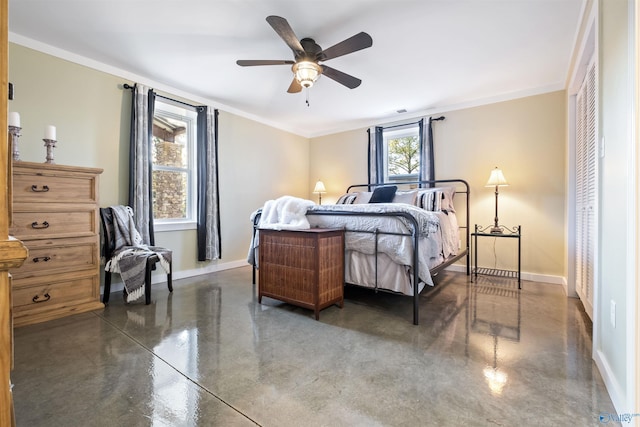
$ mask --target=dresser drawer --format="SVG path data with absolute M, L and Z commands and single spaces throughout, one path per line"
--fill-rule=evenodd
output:
M 94 276 L 82 277 L 55 281 L 55 276 L 51 281 L 47 280 L 45 284 L 22 287 L 18 285 L 18 281 L 14 279 L 14 288 L 12 289 L 14 313 L 18 316 L 20 312 L 34 310 L 39 311 L 62 307 L 71 303 L 76 304 L 88 301 L 95 299 L 96 279 L 95 275 Z
M 42 205 L 41 210 L 30 210 L 28 206 L 19 206 L 27 211 L 21 211 L 15 210 L 13 216 L 13 223 L 10 231 L 12 235 L 21 240 L 52 238 L 59 238 L 95 235 L 97 233 L 96 222 L 96 214 L 95 210 L 90 210 L 58 211 L 55 205 Z
M 98 236 L 93 237 L 61 239 L 39 240 L 26 241 L 26 245 L 29 251 L 29 255 L 21 267 L 9 271 L 15 279 L 21 279 L 52 274 L 60 272 L 66 272 L 91 268 L 94 265 L 97 271 L 98 265 Z
M 97 203 L 96 184 L 97 176 L 94 174 L 68 170 L 63 167 L 49 168 L 41 164 L 13 163 L 13 203 L 34 202 L 50 202 Z

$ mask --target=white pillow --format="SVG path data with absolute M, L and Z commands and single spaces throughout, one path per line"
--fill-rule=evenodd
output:
M 440 187 L 437 189 L 442 190 L 443 195 L 442 208 L 443 209 L 451 212 L 455 212 L 454 206 L 454 202 L 453 200 L 457 189 L 453 186 L 447 186 L 445 187 Z
M 414 205 L 415 203 L 416 198 L 417 194 L 417 190 L 414 190 L 410 191 L 397 191 L 393 200 L 393 203 L 402 203 Z
M 374 192 L 358 192 L 354 202 L 352 203 L 357 204 L 365 204 L 369 203 L 370 200 L 373 193 Z

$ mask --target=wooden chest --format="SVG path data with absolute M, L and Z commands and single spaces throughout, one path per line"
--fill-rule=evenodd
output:
M 342 309 L 344 297 L 344 231 L 340 229 L 315 229 L 288 231 L 261 229 L 259 233 L 259 303 L 264 295 L 269 297 L 314 310 L 316 320 L 319 320 L 319 310 L 337 303 Z
M 10 233 L 24 243 L 30 252 L 22 267 L 10 270 L 13 277 L 13 313 L 16 326 L 40 322 L 68 315 L 103 308 L 100 300 L 98 190 L 98 180 L 101 169 L 86 168 L 26 162 L 13 162 L 13 214 Z

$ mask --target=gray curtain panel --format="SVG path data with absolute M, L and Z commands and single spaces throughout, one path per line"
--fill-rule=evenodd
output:
M 420 159 L 419 180 L 423 181 L 426 180 L 431 180 L 435 179 L 435 173 L 431 161 L 433 158 L 432 154 L 433 150 L 433 142 L 431 128 L 431 118 L 423 118 L 418 122 L 419 128 L 420 152 Z
M 198 111 L 198 213 L 197 223 L 198 255 L 198 261 L 219 259 L 221 255 L 220 220 L 219 209 L 218 164 L 218 111 L 210 107 L 200 107 Z
M 133 88 L 132 101 L 132 113 L 130 137 L 129 205 L 133 210 L 135 224 L 141 235 L 144 244 L 154 245 L 153 217 L 151 191 L 152 176 L 151 153 L 152 130 L 155 98 L 153 91 L 143 85 L 137 84 Z
M 419 122 L 420 152 L 420 180 L 435 180 L 435 165 L 433 127 L 433 122 L 444 120 L 444 116 L 436 118 L 428 117 L 423 118 Z M 433 187 L 435 185 L 430 183 L 429 187 Z
M 371 127 L 367 130 L 369 139 L 368 148 L 368 184 L 376 184 L 384 182 L 384 161 L 383 138 L 383 127 Z

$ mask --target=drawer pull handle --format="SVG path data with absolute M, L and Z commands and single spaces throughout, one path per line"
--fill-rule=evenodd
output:
M 42 261 L 44 262 L 48 262 L 51 258 L 49 256 L 45 256 L 43 257 L 36 257 L 31 260 L 35 263 Z
M 37 220 L 36 222 L 31 223 L 31 227 L 34 229 L 43 229 L 48 228 L 50 224 L 46 221 L 45 220 L 42 224 L 38 224 Z
M 32 185 L 31 188 L 32 192 L 47 192 L 49 191 L 49 187 L 47 185 L 43 185 L 39 190 L 37 185 Z
M 32 298 L 32 301 L 35 303 L 40 303 L 45 302 L 51 299 L 50 295 L 47 293 L 44 294 L 44 299 L 40 300 L 39 296 L 37 295 Z

